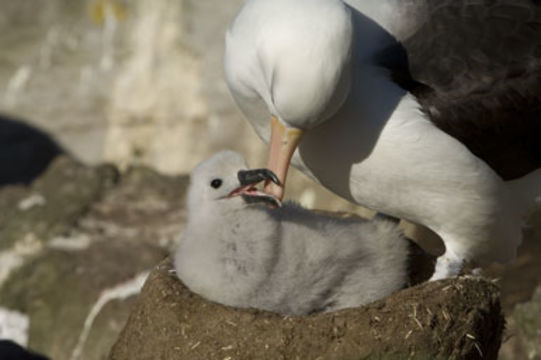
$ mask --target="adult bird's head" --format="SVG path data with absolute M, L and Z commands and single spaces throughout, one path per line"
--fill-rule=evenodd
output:
M 280 185 L 278 178 L 269 169 L 254 169 L 248 170 L 244 158 L 238 153 L 231 151 L 222 151 L 201 163 L 194 169 L 191 175 L 190 188 L 188 192 L 188 206 L 191 213 L 207 212 L 217 208 L 225 211 L 229 209 L 242 207 L 247 204 L 260 203 L 273 207 L 281 206 L 280 201 L 273 196 L 258 190 L 255 185 L 263 181 L 270 181 Z
M 320 124 L 333 115 L 345 101 L 349 93 L 353 35 L 353 26 L 350 10 L 341 0 L 248 0 L 233 22 L 226 37 L 225 71 L 228 84 L 239 106 L 249 115 L 256 106 L 264 105 L 267 114 L 265 124 L 261 118 L 249 118 L 256 131 L 270 143 L 268 166 L 284 185 L 290 161 L 304 132 Z M 283 186 L 269 182 L 264 190 L 282 200 L 284 192 Z

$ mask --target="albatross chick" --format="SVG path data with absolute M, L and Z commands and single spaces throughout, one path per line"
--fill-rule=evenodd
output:
M 192 173 L 187 202 L 189 212 L 187 225 L 174 258 L 177 275 L 192 291 L 210 300 L 235 307 L 264 309 L 286 315 L 299 315 L 359 306 L 386 296 L 404 286 L 407 282 L 408 244 L 393 222 L 383 220 L 371 221 L 354 218 L 340 218 L 310 211 L 294 203 L 287 202 L 282 205 L 276 198 L 258 190 L 254 185 L 263 181 L 279 182 L 276 176 L 267 169 L 248 170 L 243 156 L 231 151 L 223 151 L 198 165 Z

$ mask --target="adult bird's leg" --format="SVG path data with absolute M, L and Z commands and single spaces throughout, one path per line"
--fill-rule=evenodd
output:
M 276 117 L 272 116 L 271 119 L 271 133 L 269 155 L 267 167 L 276 174 L 281 184 L 277 184 L 268 180 L 265 185 L 265 191 L 279 199 L 283 199 L 285 183 L 290 162 L 294 152 L 298 145 L 303 135 L 303 130 L 289 127 L 287 127 L 280 122 Z
M 460 257 L 455 254 L 451 250 L 447 249 L 445 253 L 437 259 L 434 273 L 428 281 L 434 281 L 448 278 L 452 278 L 458 276 L 464 265 L 464 259 Z

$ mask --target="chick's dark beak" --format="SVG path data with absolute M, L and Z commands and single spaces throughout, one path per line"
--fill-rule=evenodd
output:
M 243 170 L 239 171 L 237 175 L 239 181 L 242 186 L 255 185 L 263 181 L 269 180 L 276 184 L 280 186 L 280 182 L 278 178 L 271 170 L 263 168 L 264 169 Z
M 278 178 L 273 172 L 267 169 L 253 169 L 251 170 L 242 170 L 237 173 L 238 180 L 241 186 L 233 191 L 229 196 L 242 196 L 245 202 L 250 204 L 257 203 L 263 203 L 269 207 L 274 208 L 282 206 L 280 200 L 273 195 L 264 192 L 257 189 L 256 185 L 264 181 L 270 181 L 278 185 L 280 185 Z

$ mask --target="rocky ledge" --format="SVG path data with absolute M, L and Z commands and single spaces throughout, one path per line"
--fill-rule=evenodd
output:
M 168 254 L 184 222 L 184 195 L 187 184 L 187 177 L 166 177 L 144 167 L 133 167 L 121 175 L 115 167 L 107 165 L 93 167 L 84 165 L 68 156 L 58 156 L 35 181 L 28 185 L 8 185 L 0 187 L 0 340 L 9 339 L 52 360 L 104 360 L 130 313 L 130 306 L 138 293 L 148 271 Z M 12 359 L 6 349 L 13 344 L 0 344 L 0 359 Z

